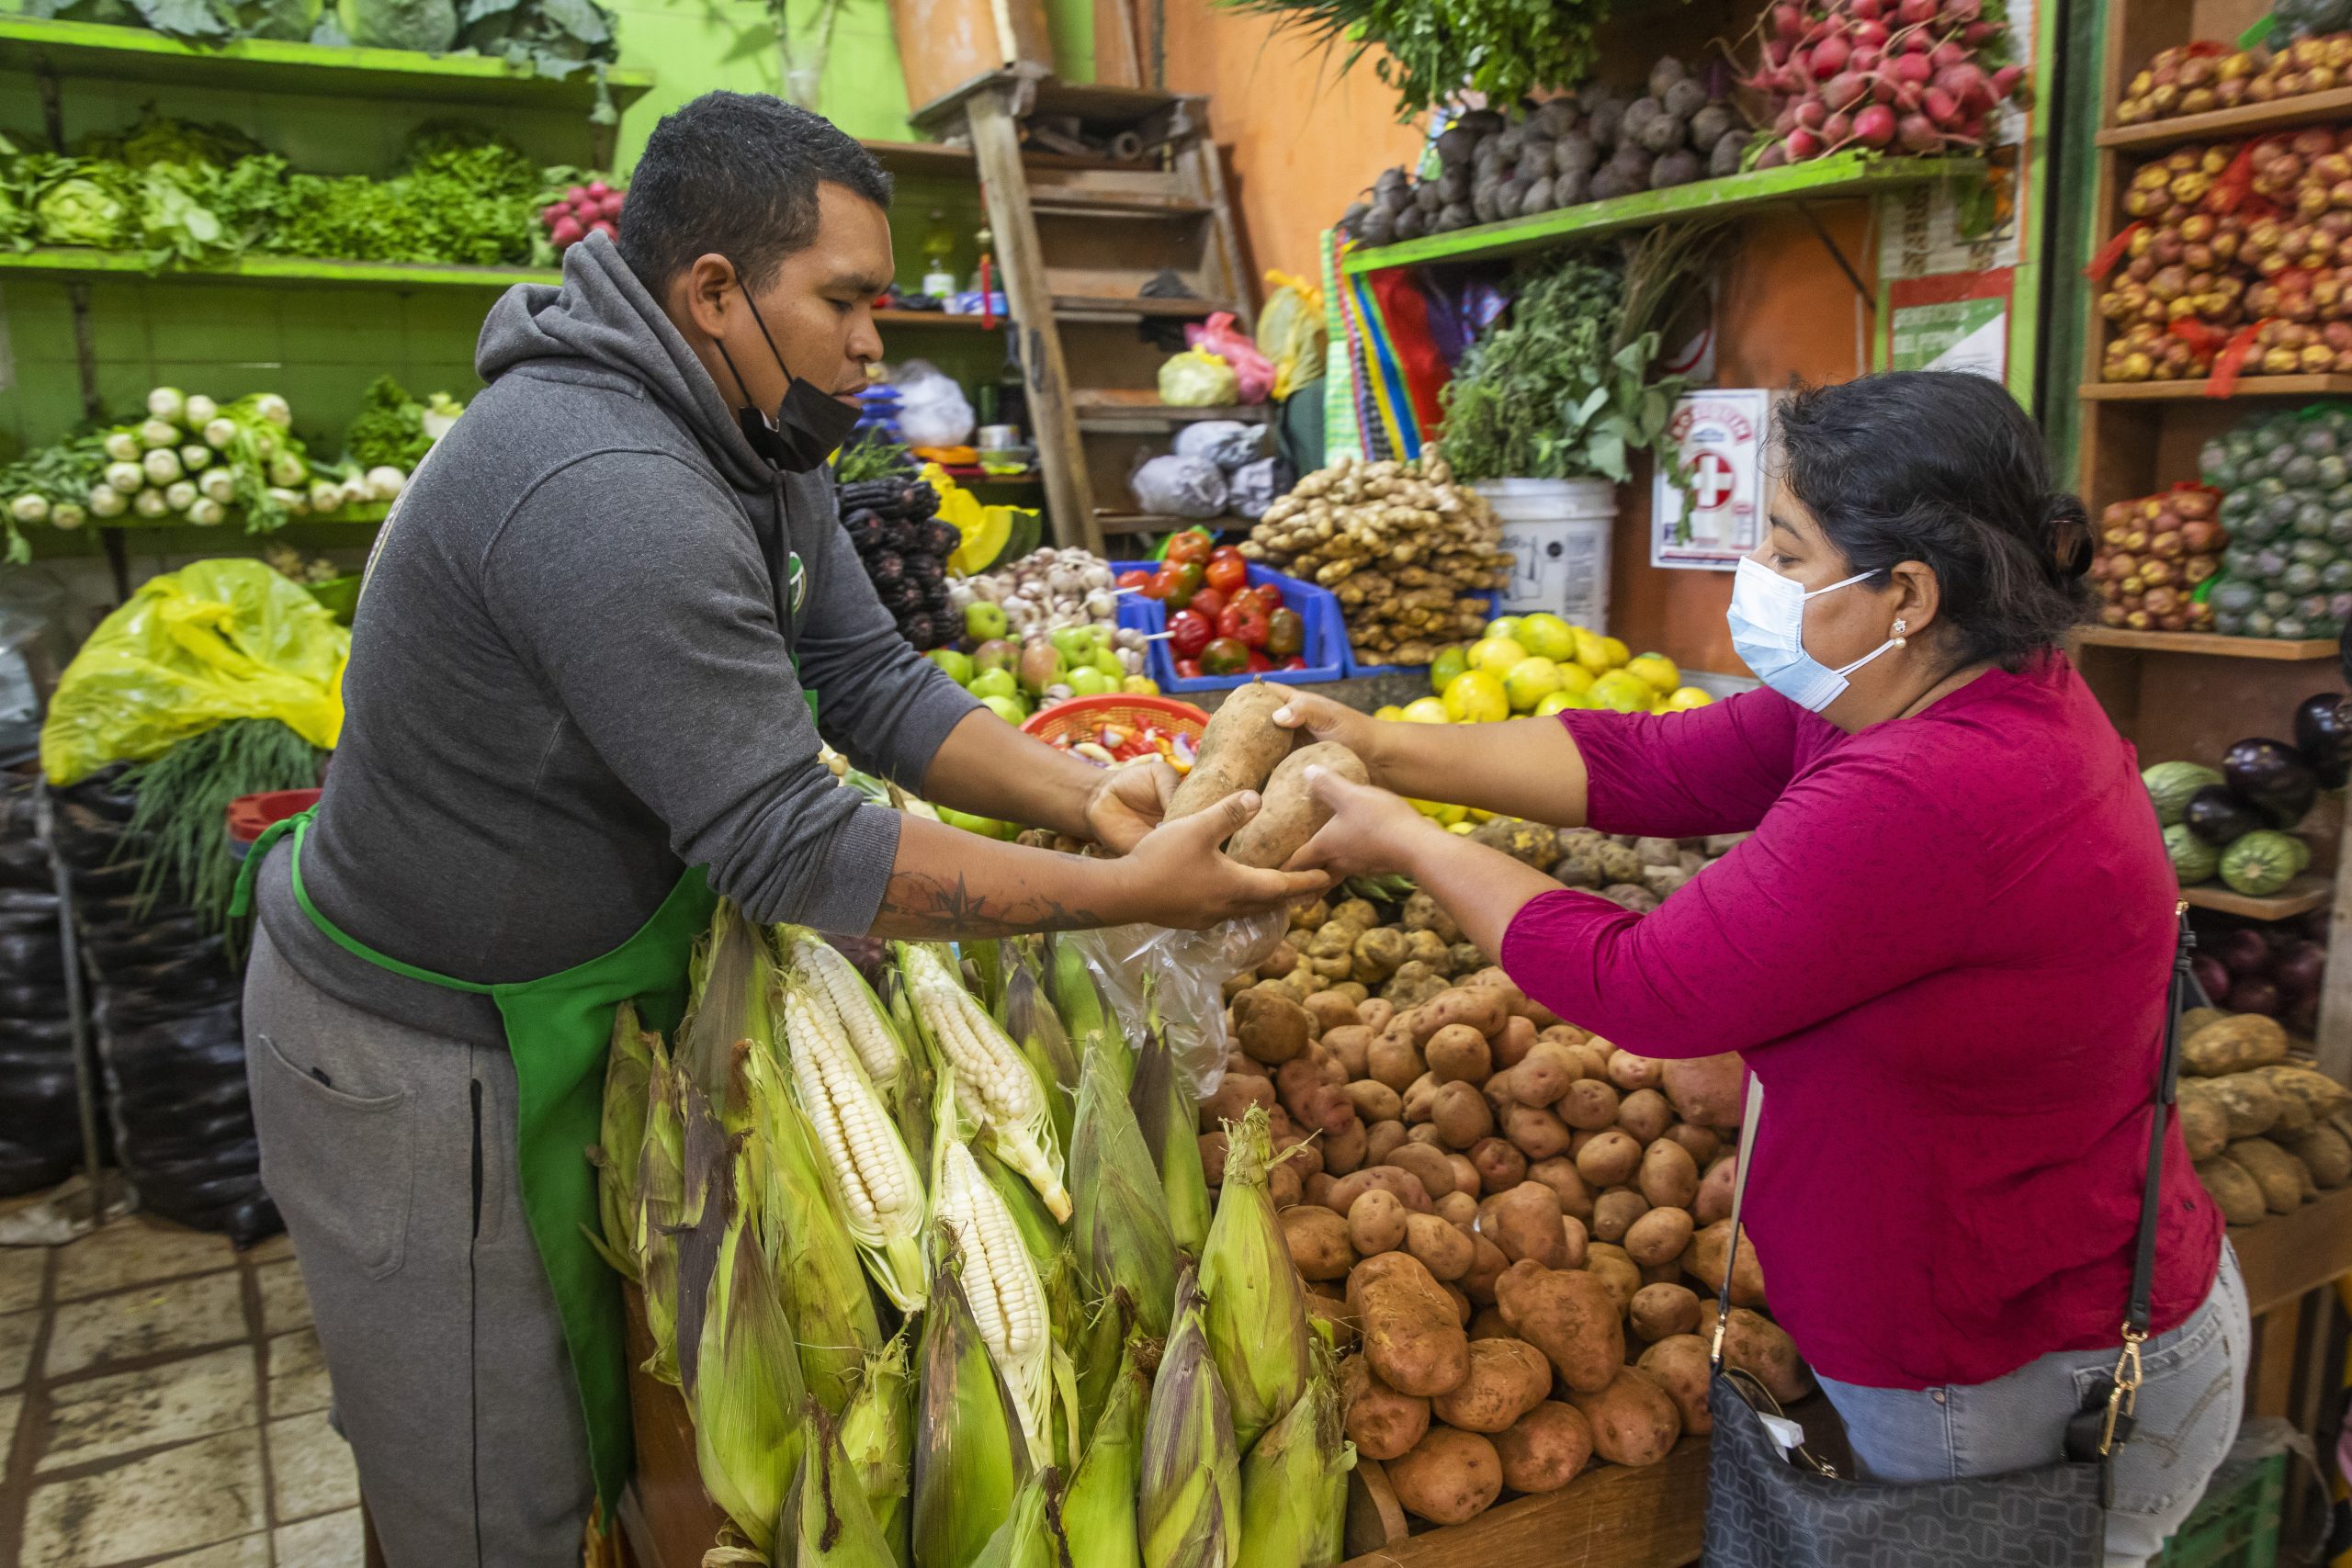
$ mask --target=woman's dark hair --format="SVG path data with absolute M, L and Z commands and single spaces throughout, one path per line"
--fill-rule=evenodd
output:
M 1902 561 L 1917 560 L 1934 570 L 1940 588 L 1944 649 L 1957 668 L 1987 660 L 2013 671 L 2058 645 L 2089 608 L 2090 531 L 2080 499 L 2053 488 L 2040 433 L 2007 390 L 1989 378 L 1961 372 L 1904 371 L 1868 375 L 1840 384 L 1799 389 L 1774 411 L 1775 435 L 1788 485 L 1849 563 L 1847 574 L 1883 574 Z
M 772 280 L 785 257 L 812 243 L 819 224 L 819 186 L 833 182 L 887 209 L 891 198 L 891 179 L 865 147 L 822 117 L 773 96 L 713 91 L 688 103 L 659 120 L 632 174 L 619 226 L 618 249 L 633 274 L 659 299 L 675 276 L 704 254 L 719 253 L 735 262 L 747 287 L 760 288 Z

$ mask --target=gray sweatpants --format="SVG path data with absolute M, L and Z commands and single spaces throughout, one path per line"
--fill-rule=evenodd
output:
M 515 1076 L 507 1053 L 421 1032 L 340 1002 L 304 980 L 257 928 L 243 995 L 250 1089 L 265 1183 L 288 1226 L 328 1367 L 339 1425 L 354 1449 L 363 1494 L 390 1568 L 577 1568 L 592 1490 L 582 1414 L 554 1302 L 528 1229 L 517 1180 Z

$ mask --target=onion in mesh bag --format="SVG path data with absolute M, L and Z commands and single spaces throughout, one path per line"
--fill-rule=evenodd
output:
M 1223 513 L 1227 493 L 1225 479 L 1216 464 L 1200 457 L 1168 455 L 1152 458 L 1136 470 L 1130 482 L 1136 502 L 1143 512 L 1202 520 Z
M 1232 421 L 1204 421 L 1186 426 L 1176 434 L 1172 448 L 1177 455 L 1206 458 L 1228 475 L 1258 457 L 1265 425 Z

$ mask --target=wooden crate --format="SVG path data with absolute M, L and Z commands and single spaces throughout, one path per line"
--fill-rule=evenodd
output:
M 1679 1568 L 1698 1561 L 1702 1543 L 1708 1446 L 1704 1438 L 1685 1438 L 1661 1463 L 1638 1469 L 1607 1465 L 1589 1471 L 1558 1492 L 1505 1502 L 1465 1524 L 1409 1534 L 1380 1463 L 1363 1459 L 1351 1478 L 1346 1568 L 1544 1568 L 1571 1562 L 1578 1568 Z
M 619 1510 L 624 1540 L 635 1568 L 698 1568 L 705 1551 L 715 1543 L 727 1517 L 701 1487 L 693 1429 L 681 1392 L 640 1370 L 654 1351 L 639 1290 L 632 1285 L 626 1291 L 629 1386 L 638 1468 Z

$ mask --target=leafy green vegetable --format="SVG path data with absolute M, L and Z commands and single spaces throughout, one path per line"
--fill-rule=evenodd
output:
M 219 181 L 219 171 L 209 168 L 192 169 L 177 164 L 157 164 L 145 170 L 141 187 L 140 232 L 151 260 L 158 265 L 170 261 L 195 265 L 232 254 L 240 247 L 222 220 L 205 203 Z
M 433 444 L 424 425 L 425 409 L 387 375 L 371 383 L 362 410 L 348 427 L 345 440 L 345 457 L 364 468 L 390 464 L 406 471 L 413 470 Z
M 1611 13 L 1609 0 L 1218 0 L 1223 6 L 1273 17 L 1278 26 L 1305 32 L 1328 51 L 1345 46 L 1344 72 L 1370 51 L 1378 78 L 1399 94 L 1398 118 L 1408 119 L 1469 89 L 1485 94 L 1489 103 L 1509 104 L 1534 87 L 1572 85 L 1589 73 L 1597 58 L 1593 28 Z
M 160 114 L 150 104 L 129 130 L 121 132 L 94 132 L 82 138 L 73 149 L 78 157 L 110 160 L 141 170 L 157 164 L 226 167 L 245 157 L 263 152 L 261 145 L 236 127 L 223 123 L 203 126 Z
M 343 32 L 357 46 L 416 51 L 437 54 L 447 51 L 457 41 L 458 19 L 454 0 L 336 0 L 335 14 Z
M 874 434 L 842 446 L 834 460 L 836 479 L 842 484 L 910 474 L 915 468 L 907 447 Z
M 232 719 L 181 742 L 154 760 L 136 764 L 125 773 L 120 784 L 137 796 L 125 840 L 146 852 L 139 896 L 148 902 L 167 892 L 185 903 L 210 929 L 224 931 L 230 926 L 229 907 L 238 869 L 221 827 L 229 803 L 244 795 L 313 786 L 324 755 L 276 718 Z
M 85 245 L 107 249 L 125 249 L 131 238 L 136 199 L 132 175 L 119 164 L 32 152 L 18 160 L 19 174 L 29 195 L 35 232 L 40 243 L 53 245 Z
M 71 437 L 53 446 L 36 450 L 17 462 L 0 468 L 0 555 L 9 562 L 20 563 L 29 558 L 29 549 L 6 510 L 6 503 L 28 493 L 40 496 L 52 506 L 84 504 L 90 490 L 99 482 L 107 461 L 102 436 L 93 434 Z

